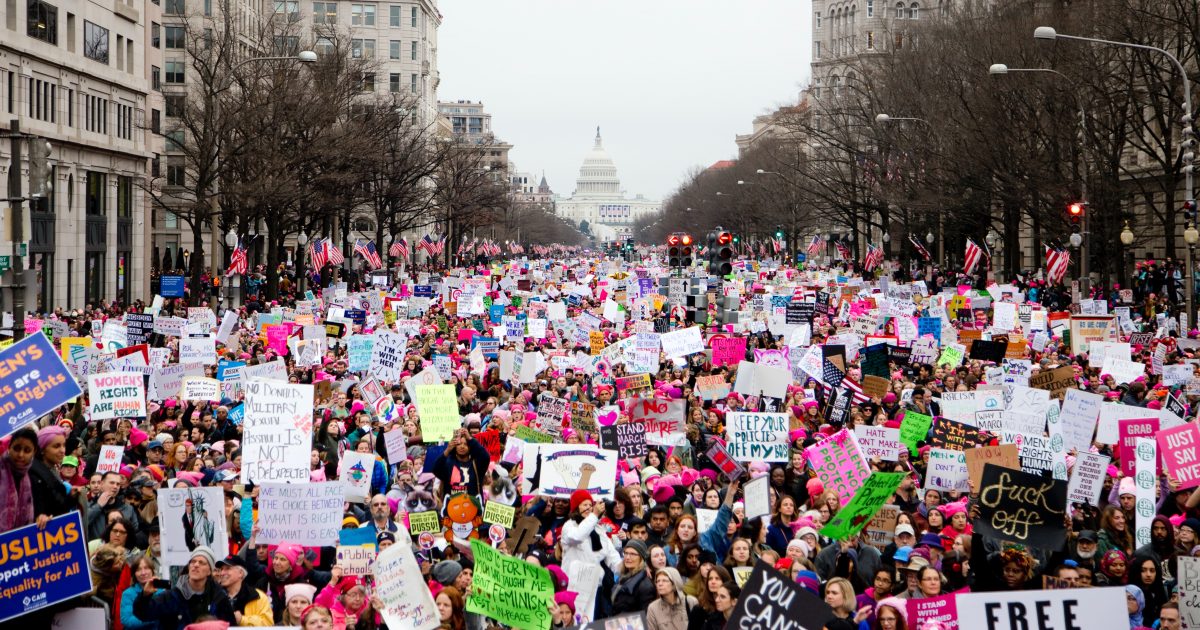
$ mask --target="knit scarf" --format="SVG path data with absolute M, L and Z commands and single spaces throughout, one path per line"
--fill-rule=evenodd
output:
M 10 457 L 4 457 L 0 462 L 0 497 L 5 497 L 5 501 L 0 501 L 0 531 L 7 531 L 30 524 L 34 521 L 34 511 L 31 486 L 29 475 L 31 464 L 18 468 Z

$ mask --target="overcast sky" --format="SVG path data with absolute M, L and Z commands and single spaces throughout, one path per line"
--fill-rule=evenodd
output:
M 735 134 L 750 132 L 753 117 L 797 100 L 800 85 L 809 77 L 811 3 L 795 0 L 439 0 L 444 20 L 439 32 L 439 100 L 481 100 L 493 118 L 493 130 L 499 138 L 514 145 L 510 158 L 522 172 L 545 173 L 551 186 L 559 195 L 571 195 L 583 156 L 591 149 L 597 124 L 626 191 L 661 199 L 673 191 L 692 167 L 736 157 Z

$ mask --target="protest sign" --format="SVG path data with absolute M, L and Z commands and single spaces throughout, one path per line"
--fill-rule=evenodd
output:
M 536 428 L 552 435 L 557 436 L 561 434 L 563 421 L 570 407 L 570 400 L 556 397 L 547 393 L 542 393 L 538 398 Z
M 733 458 L 740 461 L 788 462 L 790 457 L 788 444 L 789 424 L 786 414 L 733 412 L 726 416 L 726 449 Z
M 1050 391 L 1051 398 L 1062 399 L 1068 389 L 1076 387 L 1077 383 L 1074 378 L 1074 367 L 1067 366 L 1049 370 L 1043 370 L 1029 378 L 1029 387 Z
M 600 428 L 601 445 L 605 448 L 617 451 L 622 460 L 646 456 L 647 451 L 646 442 L 646 427 L 644 423 L 635 421 L 627 423 L 620 423 Z
M 1098 501 L 1105 481 L 1107 468 L 1111 460 L 1108 456 L 1089 452 L 1078 453 L 1070 478 L 1068 488 L 1068 502 L 1072 504 L 1080 503 L 1099 507 Z
M 746 353 L 747 339 L 744 337 L 718 337 L 714 336 L 711 340 L 712 353 L 713 357 L 712 362 L 714 366 L 720 366 L 735 365 L 746 359 Z
M 532 564 L 520 558 L 504 555 L 482 541 L 473 539 L 470 544 L 475 566 L 471 592 L 466 601 L 466 610 L 498 621 L 519 630 L 549 630 L 552 620 L 549 608 L 553 604 L 554 588 L 550 573 L 544 568 Z
M 1200 448 L 1200 430 L 1195 423 L 1190 422 L 1173 428 L 1159 431 L 1155 436 L 1158 444 L 1158 450 L 1163 453 L 1163 464 L 1168 475 L 1179 484 L 1179 489 L 1189 489 L 1200 485 L 1200 454 L 1197 449 Z
M 695 389 L 704 400 L 710 401 L 723 399 L 728 396 L 731 390 L 731 386 L 726 380 L 724 375 L 719 374 L 715 375 L 697 377 Z
M 1118 422 L 1118 433 L 1119 437 L 1118 452 L 1121 462 L 1121 471 L 1124 476 L 1133 476 L 1136 462 L 1135 452 L 1136 440 L 1140 438 L 1153 438 L 1159 427 L 1159 418 L 1137 418 L 1135 419 L 1123 419 Z
M 924 628 L 927 622 L 938 622 L 940 630 L 955 630 L 959 629 L 956 601 L 957 594 L 950 593 L 941 596 L 916 598 L 907 599 L 908 618 L 912 624 L 911 628 Z
M 925 489 L 935 489 L 945 491 L 956 491 L 965 492 L 969 490 L 968 481 L 969 475 L 964 451 L 940 448 L 931 448 L 929 455 L 929 462 L 925 479 Z
M 291 384 L 262 380 L 250 380 L 245 385 L 246 397 L 244 403 L 243 438 L 241 479 L 242 483 L 276 481 L 302 483 L 309 481 L 314 386 L 309 384 Z
M 1087 451 L 1091 446 L 1096 429 L 1102 400 L 1101 396 L 1075 389 L 1066 390 L 1059 418 L 1065 450 Z
M 484 523 L 498 525 L 507 529 L 512 527 L 515 519 L 516 509 L 514 506 L 506 505 L 495 500 L 490 500 L 485 505 L 483 516 L 482 516 Z
M 669 358 L 681 358 L 692 354 L 703 353 L 705 349 L 699 327 L 690 327 L 665 333 L 660 336 L 660 341 L 664 354 Z
M 357 372 L 366 371 L 370 369 L 376 337 L 369 335 L 352 335 L 346 339 L 348 362 L 347 369 L 352 372 Z
M 387 454 L 388 463 L 393 465 L 401 463 L 407 459 L 407 437 L 401 428 L 397 428 L 384 433 L 385 443 Z
M 128 313 L 124 316 L 127 329 L 127 340 L 130 345 L 135 345 L 145 343 L 154 331 L 154 315 L 150 314 Z
M 339 481 L 313 483 L 259 483 L 258 542 L 264 544 L 294 543 L 304 546 L 335 546 L 339 540 L 344 502 L 343 484 Z
M 438 512 L 434 510 L 428 510 L 417 512 L 408 512 L 409 529 L 410 533 L 417 534 L 425 532 L 429 532 L 437 534 L 441 532 L 441 521 Z
M 161 559 L 165 565 L 181 567 L 187 565 L 193 550 L 202 545 L 210 548 L 215 557 L 223 558 L 229 554 L 228 538 L 224 508 L 224 495 L 221 487 L 204 487 L 200 488 L 161 488 L 157 490 L 158 517 L 161 534 Z
M 839 540 L 844 540 L 862 530 L 872 518 L 893 495 L 906 475 L 902 472 L 874 472 L 862 483 L 850 502 L 843 506 L 820 531 L 820 535 Z
M 179 363 L 197 363 L 205 365 L 215 365 L 216 359 L 215 338 L 208 335 L 197 337 L 187 337 L 180 340 L 179 345 Z M 279 354 L 286 354 L 285 351 Z
M 363 502 L 370 496 L 372 480 L 375 464 L 375 453 L 362 453 L 346 451 L 339 461 L 339 473 L 338 478 L 344 482 L 344 495 L 347 501 L 354 502 Z
M 96 473 L 119 472 L 122 462 L 124 450 L 124 446 L 120 445 L 102 445 L 96 464 Z
M 1065 533 L 1063 515 L 1066 506 L 1067 481 L 1048 479 L 1021 471 L 1008 469 L 994 464 L 985 464 L 979 488 L 980 517 L 975 521 L 975 531 L 986 535 L 1035 547 L 1056 549 L 1061 545 Z
M 891 505 L 884 505 L 875 516 L 871 518 L 863 531 L 864 540 L 882 552 L 894 539 L 894 534 L 900 511 L 899 506 Z
M 708 458 L 729 481 L 739 478 L 745 471 L 744 467 L 728 454 L 724 446 L 720 441 L 714 440 L 712 445 L 706 453 Z
M 741 594 L 726 626 L 731 629 L 745 629 L 788 628 L 794 630 L 819 630 L 835 617 L 833 611 L 826 603 L 793 580 L 760 561 L 753 569 L 743 586 Z
M 540 463 L 539 468 L 541 485 L 538 490 L 539 494 L 559 498 L 568 498 L 577 488 L 587 489 L 595 498 L 610 498 L 613 493 L 619 456 L 617 452 L 587 445 L 542 444 L 538 446 Z
M 1177 582 L 1179 593 L 1179 603 L 1182 628 L 1189 629 L 1195 629 L 1200 628 L 1200 558 L 1180 555 L 1177 559 Z
M 31 335 L 0 351 L 0 365 L 7 366 L 4 375 L 5 387 L 0 387 L 0 438 L 10 434 L 22 426 L 53 410 L 62 404 L 82 394 L 82 390 L 54 347 L 44 335 Z
M 108 372 L 89 376 L 89 396 L 91 417 L 92 421 L 112 418 L 139 417 L 146 417 L 146 400 L 143 376 L 139 373 L 119 372 Z
M 88 561 L 87 535 L 79 511 L 71 511 L 66 514 L 49 519 L 44 528 L 34 524 L 0 533 L 0 549 L 12 550 L 3 554 L 0 561 L 0 617 L 2 623 L 33 611 L 90 593 L 93 589 Z
M 411 544 L 393 544 L 379 553 L 372 567 L 375 585 L 374 594 L 383 605 L 379 613 L 390 630 L 433 630 L 440 626 L 440 618 L 431 593 L 416 561 Z
M 378 379 L 390 382 L 398 382 L 403 368 L 404 350 L 406 346 L 406 340 L 403 335 L 384 330 L 376 330 L 367 370 Z
M 646 444 L 674 447 L 686 443 L 684 413 L 685 400 L 667 400 L 646 397 L 629 402 L 630 416 L 633 421 L 645 423 Z
M 850 501 L 871 471 L 859 448 L 853 433 L 846 429 L 842 430 L 804 450 L 809 464 L 826 489 L 835 491 L 844 506 Z
M 1157 455 L 1157 444 L 1153 438 L 1137 438 L 1134 453 L 1136 463 L 1134 476 L 1136 488 L 1135 505 L 1135 544 L 1139 547 L 1151 544 L 1151 525 L 1156 509 L 1155 501 L 1158 488 Z
M 900 429 L 878 426 L 860 424 L 854 427 L 856 437 L 861 450 L 866 458 L 873 459 L 879 459 L 885 461 L 897 461 L 901 450 L 905 448 L 899 437 Z
M 181 399 L 191 401 L 220 401 L 221 383 L 215 379 L 196 376 L 186 376 L 182 379 L 180 395 Z
M 982 441 L 979 429 L 969 425 L 944 418 L 939 418 L 933 426 L 928 442 L 935 447 L 960 451 L 977 446 Z
M 746 518 L 750 519 L 769 514 L 770 510 L 769 491 L 769 479 L 766 475 L 752 479 L 743 485 L 743 495 Z
M 917 443 L 926 439 L 933 420 L 932 416 L 918 413 L 910 410 L 905 410 L 900 429 L 900 440 L 910 449 L 910 454 L 915 455 L 917 451 Z
M 956 594 L 956 602 L 959 628 L 974 630 L 1006 630 L 1018 628 L 1040 628 L 1060 630 L 1074 630 L 1127 627 L 1129 615 L 1126 606 L 1126 592 L 1123 586 L 1094 588 L 1078 588 L 1059 590 L 1029 590 Z
M 375 545 L 373 540 L 370 545 L 350 545 L 343 543 L 336 546 L 336 565 L 342 569 L 344 575 L 351 576 L 364 576 L 371 575 L 371 570 L 377 554 Z M 340 533 L 344 536 L 348 532 L 353 532 L 358 530 L 344 530 Z
M 462 425 L 454 385 L 448 384 L 423 384 L 416 387 L 416 404 L 420 414 L 423 440 L 432 443 L 449 441 Z

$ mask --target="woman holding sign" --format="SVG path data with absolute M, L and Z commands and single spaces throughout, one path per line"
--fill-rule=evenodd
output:
M 13 433 L 9 441 L 7 450 L 0 460 L 0 497 L 4 497 L 4 501 L 0 502 L 0 532 L 5 532 L 34 523 L 35 515 L 30 472 L 37 449 L 37 435 L 32 429 L 25 427 Z

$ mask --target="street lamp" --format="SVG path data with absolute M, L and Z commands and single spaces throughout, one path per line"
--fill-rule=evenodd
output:
M 927 244 L 931 245 L 935 242 L 935 237 L 932 231 L 928 232 L 925 238 Z
M 316 52 L 309 50 L 304 50 L 293 56 L 252 57 L 241 61 L 233 65 L 231 69 L 236 69 L 246 64 L 254 62 L 273 61 L 297 61 L 303 63 L 313 63 L 318 60 L 318 56 Z
M 1193 265 L 1195 244 L 1200 240 L 1200 233 L 1193 224 L 1189 223 L 1184 232 L 1184 239 L 1188 246 L 1187 265 L 1187 270 L 1183 278 L 1186 288 L 1187 325 L 1191 324 L 1193 315 L 1194 283 L 1193 276 L 1194 272 Z M 1180 334 L 1186 334 L 1186 327 L 1180 326 L 1185 329 Z
M 1132 245 L 1135 239 L 1135 236 L 1131 230 L 1128 221 L 1125 221 L 1123 230 L 1120 234 L 1120 240 L 1124 246 L 1128 246 Z
M 894 117 L 885 113 L 880 113 L 875 116 L 875 121 L 878 123 L 886 123 L 904 121 L 914 121 L 923 123 L 932 127 L 932 123 L 924 119 L 915 117 Z
M 1181 118 L 1183 139 L 1180 146 L 1186 151 L 1183 155 L 1187 201 L 1194 203 L 1194 166 L 1191 162 L 1194 157 L 1193 149 L 1196 145 L 1195 132 L 1193 128 L 1191 89 L 1188 73 L 1178 58 L 1163 48 L 1140 44 L 1056 33 L 1054 27 L 1040 26 L 1034 30 L 1034 38 L 1042 40 L 1060 40 L 1079 41 L 1151 51 L 1164 55 L 1174 66 L 1181 76 L 1183 86 L 1184 114 Z

